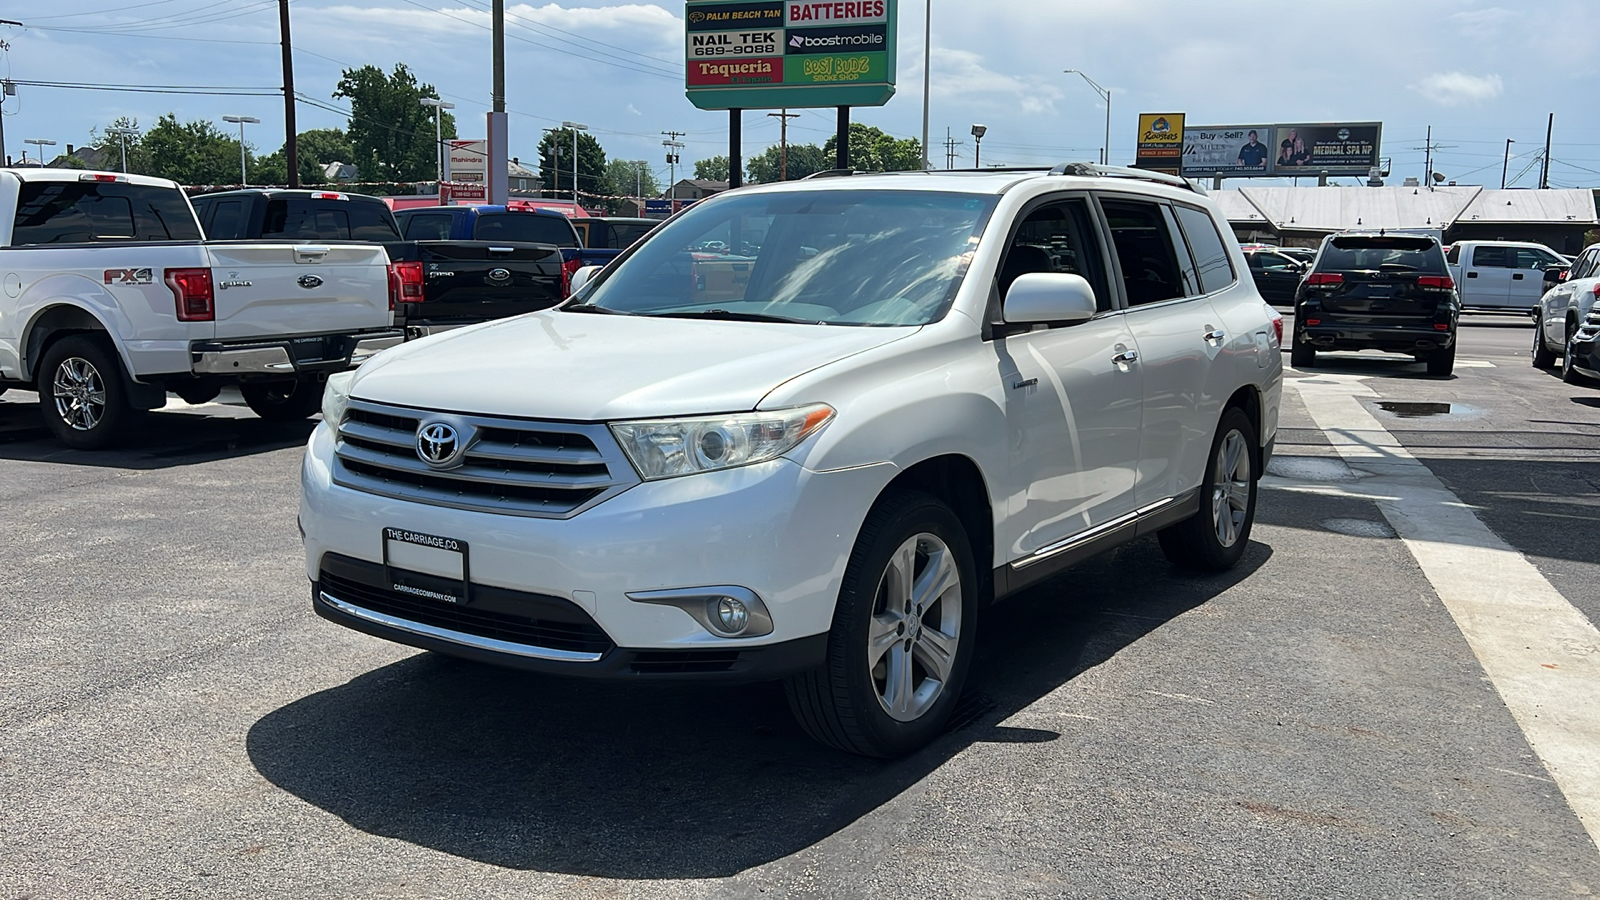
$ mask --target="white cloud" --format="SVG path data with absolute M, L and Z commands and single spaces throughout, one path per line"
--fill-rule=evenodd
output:
M 991 102 L 995 94 L 1015 96 L 1021 112 L 1033 114 L 1054 111 L 1054 101 L 1063 97 L 1059 87 L 993 71 L 984 66 L 982 56 L 972 51 L 936 48 L 932 54 L 931 95 L 939 99 L 964 98 L 987 95 Z M 920 66 L 912 65 L 914 76 L 921 77 Z
M 1459 71 L 1435 73 L 1424 78 L 1410 88 L 1439 105 L 1452 106 L 1477 103 L 1498 98 L 1503 92 L 1503 81 L 1497 73 L 1481 76 L 1470 75 Z

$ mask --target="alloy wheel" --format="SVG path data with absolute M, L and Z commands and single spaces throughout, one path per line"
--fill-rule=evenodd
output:
M 1248 515 L 1252 486 L 1250 453 L 1245 437 L 1238 430 L 1230 432 L 1221 444 L 1214 465 L 1212 516 L 1217 538 L 1223 548 L 1232 547 L 1239 539 Z
M 105 385 L 99 372 L 91 362 L 80 357 L 68 357 L 57 366 L 53 381 L 53 400 L 57 413 L 63 422 L 76 431 L 87 432 L 96 428 L 105 417 L 107 398 Z
M 960 643 L 963 599 L 960 572 L 953 551 L 941 538 L 929 533 L 920 533 L 905 540 L 891 557 L 878 586 L 868 637 L 867 663 L 880 705 L 896 721 L 911 722 L 925 714 L 939 699 L 950 679 Z

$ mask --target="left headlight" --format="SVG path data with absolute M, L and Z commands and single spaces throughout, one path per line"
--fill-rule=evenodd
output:
M 322 400 L 321 409 L 323 420 L 336 430 L 340 424 L 348 407 L 352 382 L 356 374 L 355 369 L 330 375 L 326 382 Z
M 790 409 L 701 417 L 638 421 L 612 424 L 610 429 L 639 473 L 647 481 L 760 463 L 779 457 L 825 426 L 836 412 L 824 403 Z

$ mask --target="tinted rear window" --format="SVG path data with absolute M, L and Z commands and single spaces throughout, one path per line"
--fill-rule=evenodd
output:
M 483 241 L 500 241 L 550 244 L 563 247 L 578 247 L 577 239 L 572 225 L 566 218 L 526 213 L 507 212 L 482 214 L 478 217 L 475 229 L 475 239 Z
M 1367 270 L 1414 271 L 1433 274 L 1444 274 L 1446 270 L 1443 254 L 1438 244 L 1429 239 L 1397 236 L 1357 237 L 1333 238 L 1325 248 L 1317 265 L 1318 271 L 1341 270 Z
M 452 216 L 448 214 L 411 214 L 403 218 L 405 240 L 448 240 L 452 223 Z
M 392 241 L 400 238 L 391 213 L 384 204 L 344 200 L 325 200 L 296 196 L 275 196 L 268 201 L 261 237 L 272 239 L 344 240 L 367 241 Z
M 171 188 L 111 182 L 51 182 L 27 182 L 21 185 L 13 228 L 12 245 L 84 242 L 201 240 L 199 225 L 181 191 Z
M 611 241 L 609 246 L 616 249 L 626 249 L 655 229 L 653 224 L 634 223 L 610 224 Z

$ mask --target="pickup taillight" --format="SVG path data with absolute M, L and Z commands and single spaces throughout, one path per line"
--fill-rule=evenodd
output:
M 422 262 L 411 261 L 409 262 L 397 262 L 389 264 L 389 282 L 390 286 L 389 307 L 393 311 L 398 303 L 412 303 L 421 302 L 423 295 L 423 287 L 424 277 Z
M 573 277 L 584 264 L 580 258 L 564 260 L 561 267 L 562 275 L 562 291 L 561 295 L 563 299 L 571 295 L 571 283 Z
M 212 274 L 210 268 L 169 268 L 164 270 L 164 281 L 175 297 L 177 320 L 186 322 L 215 321 L 215 311 Z

